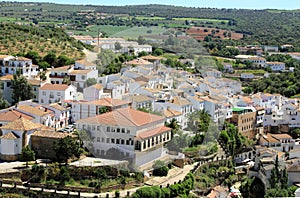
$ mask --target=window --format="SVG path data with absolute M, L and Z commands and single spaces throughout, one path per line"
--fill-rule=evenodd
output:
M 120 133 L 120 128 L 117 128 L 117 133 Z
M 57 96 L 61 96 L 61 93 L 59 92 L 57 92 Z
M 95 130 L 95 126 L 93 124 L 92 129 L 93 130 Z
M 107 127 L 107 132 L 110 132 L 110 127 Z
M 124 139 L 121 139 L 121 144 L 125 145 L 123 144 L 125 143 Z
M 106 138 L 106 143 L 109 143 L 109 138 Z
M 85 76 L 83 74 L 81 77 L 82 80 L 85 80 Z
M 101 142 L 105 142 L 105 138 L 103 136 L 101 139 Z
M 120 144 L 120 140 L 118 139 L 116 139 L 116 144 Z
M 130 132 L 129 128 L 128 130 L 127 128 L 127 134 L 131 133 Z
M 122 133 L 125 133 L 125 128 L 122 128 Z
M 100 126 L 97 126 L 97 130 L 99 131 L 100 130 Z
M 97 142 L 100 142 L 100 137 L 97 137 Z
M 42 92 L 43 96 L 46 96 L 46 91 L 44 91 Z
M 111 141 L 111 143 L 115 143 L 115 139 L 112 138 Z
M 112 128 L 111 132 L 115 132 L 115 128 Z

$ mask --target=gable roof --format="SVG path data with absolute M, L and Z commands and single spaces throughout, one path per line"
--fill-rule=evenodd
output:
M 93 71 L 94 70 L 74 70 L 70 72 L 70 75 L 83 74 L 87 74 Z
M 182 113 L 178 111 L 174 110 L 170 108 L 168 108 L 162 112 L 163 115 L 168 118 L 171 117 L 182 115 Z
M 138 59 L 135 59 L 131 61 L 124 63 L 127 65 L 150 65 L 154 64 L 146 60 L 140 58 L 136 58 Z
M 61 91 L 65 91 L 69 86 L 66 84 L 53 84 L 47 83 L 41 87 L 40 90 L 50 90 Z
M 22 117 L 28 120 L 32 120 L 33 118 L 33 117 L 18 111 L 11 109 L 8 110 L 3 112 L 0 112 L 0 121 L 9 122 L 11 122 L 19 118 L 20 117 Z
M 97 124 L 101 124 L 119 126 L 135 126 L 135 127 L 144 125 L 158 121 L 162 121 L 163 122 L 165 118 L 164 117 L 151 114 L 129 108 L 120 108 L 110 112 L 95 116 L 96 117 L 91 117 L 83 119 L 77 121 L 77 123 Z
M 32 115 L 43 116 L 49 114 L 54 112 L 43 107 L 40 110 L 39 107 L 35 107 L 27 105 L 21 105 L 15 110 L 18 110 L 19 108 L 19 110 L 27 112 L 27 113 Z
M 42 126 L 40 124 L 34 123 L 22 117 L 21 117 L 1 127 L 0 128 L 1 129 L 13 130 L 22 131 L 26 131 L 41 128 Z
M 112 107 L 119 106 L 127 104 L 129 104 L 132 102 L 118 99 L 107 98 L 103 98 L 101 99 L 92 101 L 80 102 L 78 103 L 83 104 L 93 104 L 101 106 Z
M 153 100 L 153 99 L 145 95 L 140 94 L 138 95 L 132 95 L 131 97 L 132 101 L 138 102 L 142 102 L 146 101 Z
M 92 87 L 99 90 L 103 89 L 103 86 L 101 84 L 97 83 L 98 84 L 95 84 L 89 87 Z
M 9 132 L 4 135 L 0 137 L 1 139 L 14 140 L 20 138 L 20 137 L 13 132 Z
M 292 165 L 287 168 L 287 172 L 300 172 L 300 165 L 296 164 L 294 164 Z
M 141 139 L 145 139 L 153 136 L 158 135 L 165 132 L 170 131 L 171 131 L 171 128 L 164 126 L 160 126 L 162 127 L 159 127 L 149 130 L 138 133 L 137 137 Z
M 9 81 L 13 79 L 13 75 L 11 74 L 7 74 L 7 75 L 0 77 L 0 80 L 3 81 Z

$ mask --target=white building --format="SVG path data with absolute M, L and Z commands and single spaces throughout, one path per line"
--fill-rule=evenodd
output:
M 78 120 L 82 119 L 99 115 L 101 112 L 100 113 L 101 108 L 105 107 L 107 111 L 112 111 L 116 109 L 128 107 L 131 103 L 130 101 L 126 101 L 117 99 L 107 98 L 102 98 L 102 99 L 91 101 L 66 101 L 64 102 L 71 106 L 71 120 L 72 122 L 76 122 Z
M 266 62 L 265 67 L 267 67 L 271 68 L 272 71 L 284 71 L 285 69 L 285 63 L 281 62 Z
M 65 101 L 66 100 L 73 100 L 77 93 L 76 87 L 72 86 L 74 85 L 58 84 L 51 84 L 47 83 L 40 88 L 39 93 L 39 103 L 42 104 L 48 104 Z
M 22 148 L 30 144 L 30 137 L 33 132 L 38 129 L 42 129 L 43 125 L 37 124 L 30 121 L 22 117 L 21 117 L 1 127 L 2 135 L 1 137 L 0 135 L 0 158 L 3 160 L 12 161 L 17 160 L 20 154 L 21 154 Z
M 32 60 L 24 57 L 15 57 L 7 55 L 2 55 L 0 58 L 1 74 L 3 75 L 10 74 L 14 74 L 19 70 L 22 76 L 29 77 L 29 78 L 37 76 L 39 72 L 39 68 L 37 65 L 33 65 L 32 62 Z
M 164 126 L 165 118 L 160 116 L 155 115 L 127 108 L 120 108 L 122 109 L 117 109 L 111 112 L 88 118 L 76 121 L 79 130 L 86 130 L 91 137 L 91 141 L 84 141 L 85 145 L 92 151 L 94 155 L 110 158 L 119 159 L 127 159 L 131 161 L 131 166 L 140 166 L 144 164 L 160 158 L 163 154 L 163 144 L 171 140 L 171 128 L 166 127 Z

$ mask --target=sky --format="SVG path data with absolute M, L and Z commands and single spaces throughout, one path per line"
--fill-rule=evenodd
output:
M 222 8 L 236 8 L 241 9 L 239 8 L 252 9 L 268 9 L 266 8 L 275 9 L 285 9 L 289 10 L 294 9 L 300 9 L 300 0 L 125 0 L 127 1 L 121 0 L 91 0 L 87 1 L 77 0 L 63 0 L 65 1 L 57 0 L 17 0 L 23 2 L 51 2 L 55 3 L 74 4 L 79 4 L 102 5 L 135 5 L 156 4 L 160 4 L 171 5 L 191 7 L 199 7 Z

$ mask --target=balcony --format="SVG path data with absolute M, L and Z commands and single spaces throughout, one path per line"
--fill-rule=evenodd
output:
M 56 75 L 50 74 L 49 77 L 52 78 L 64 78 L 66 76 L 64 75 Z

